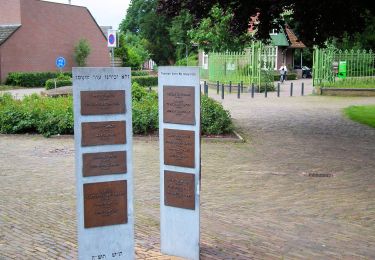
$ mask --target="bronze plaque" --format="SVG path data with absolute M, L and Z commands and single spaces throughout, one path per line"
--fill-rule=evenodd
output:
M 125 90 L 109 90 L 107 91 L 80 91 L 81 99 L 81 115 L 91 115 L 114 114 L 125 114 Z
M 164 129 L 164 164 L 169 165 L 179 166 L 193 168 L 195 167 L 195 135 L 194 131 L 178 130 L 168 129 Z
M 182 208 L 195 210 L 195 175 L 193 174 L 173 172 L 169 171 L 164 171 L 164 202 L 166 206 L 170 206 Z
M 126 155 L 126 151 L 118 151 L 116 152 L 112 152 L 90 153 L 85 153 L 82 155 L 83 163 L 83 177 L 96 176 L 103 175 L 127 173 Z
M 195 125 L 195 100 L 194 87 L 182 87 L 168 86 L 164 86 L 163 93 L 163 119 L 164 123 L 185 124 L 191 125 Z
M 82 146 L 108 145 L 115 144 L 126 144 L 126 121 L 107 121 L 105 122 L 86 122 L 82 123 L 82 141 L 81 139 Z
M 120 224 L 124 224 L 128 222 L 127 215 L 127 183 L 126 179 L 121 181 L 115 181 L 96 183 L 83 184 L 84 204 L 84 227 L 87 228 L 111 225 Z

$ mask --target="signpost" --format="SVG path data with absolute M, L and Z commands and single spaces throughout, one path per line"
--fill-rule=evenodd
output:
M 112 60 L 112 66 L 114 66 L 114 48 L 118 47 L 117 46 L 117 31 L 112 29 L 110 29 L 108 30 L 107 39 L 107 45 L 110 49 L 111 47 L 112 56 L 111 54 Z
M 160 225 L 161 231 L 161 252 L 167 254 L 192 259 L 199 260 L 200 222 L 200 142 L 200 90 L 199 67 L 177 67 L 159 67 L 159 126 L 160 148 L 160 201 L 161 221 Z
M 60 56 L 56 58 L 55 64 L 56 66 L 60 71 L 61 73 L 61 70 L 65 67 L 66 63 L 66 61 L 64 57 Z
M 131 83 L 130 68 L 73 68 L 74 125 L 76 182 L 77 198 L 78 246 L 78 258 L 91 260 L 110 259 L 116 260 L 125 259 L 134 259 L 134 228 L 132 150 L 132 128 Z

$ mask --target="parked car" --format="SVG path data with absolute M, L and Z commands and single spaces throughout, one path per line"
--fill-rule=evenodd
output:
M 302 78 L 312 78 L 312 72 L 311 68 L 310 68 L 306 66 L 302 66 L 302 69 L 301 66 L 296 65 L 295 67 L 294 65 L 294 69 L 297 70 L 302 70 Z

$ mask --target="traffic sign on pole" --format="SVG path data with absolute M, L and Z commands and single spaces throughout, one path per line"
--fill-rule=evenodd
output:
M 116 30 L 108 30 L 107 43 L 108 47 L 113 47 L 111 48 L 117 47 L 117 39 Z
M 66 63 L 66 61 L 64 57 L 60 56 L 59 58 L 58 56 L 55 62 L 57 68 L 61 69 L 65 67 Z

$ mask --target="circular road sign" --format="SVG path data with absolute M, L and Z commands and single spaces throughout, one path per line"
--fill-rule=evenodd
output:
M 110 44 L 113 45 L 115 42 L 115 38 L 114 34 L 110 34 L 108 39 Z
M 59 56 L 56 60 L 56 66 L 59 68 L 61 68 L 65 67 L 66 63 L 66 62 L 65 58 L 60 56 L 60 58 Z

